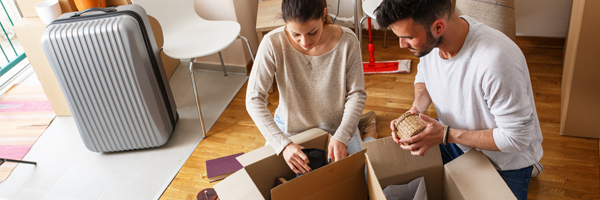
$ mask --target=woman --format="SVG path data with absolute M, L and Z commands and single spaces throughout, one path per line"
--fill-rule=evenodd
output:
M 326 0 L 282 0 L 282 17 L 286 25 L 272 31 L 265 35 L 259 47 L 253 68 L 250 75 L 247 91 L 246 106 L 249 114 L 267 141 L 278 154 L 282 153 L 289 167 L 297 174 L 304 174 L 311 170 L 307 164 L 308 158 L 301 152 L 302 146 L 292 143 L 288 136 L 316 127 L 333 134 L 328 147 L 328 162 L 337 161 L 361 149 L 357 126 L 365 103 L 366 95 L 364 88 L 361 53 L 358 40 L 351 30 L 332 24 L 327 19 Z M 279 105 L 273 118 L 266 106 L 267 91 L 276 78 L 279 94 Z M 377 136 L 376 131 L 366 136 Z M 376 130 L 373 125 L 371 130 Z

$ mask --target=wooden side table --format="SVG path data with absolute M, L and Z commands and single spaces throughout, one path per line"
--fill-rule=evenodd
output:
M 285 25 L 284 20 L 278 17 L 281 15 L 281 4 L 282 0 L 266 0 L 262 1 L 259 1 L 258 6 L 257 19 L 256 28 L 259 44 L 263 36 L 263 32 L 267 32 L 279 27 Z M 354 12 L 354 21 L 359 21 L 361 15 L 362 17 L 362 10 L 358 9 L 361 7 L 361 0 L 353 0 Z M 360 25 L 358 23 L 354 23 L 355 33 L 358 37 L 360 29 Z
M 259 43 L 261 42 L 264 35 L 263 33 L 273 30 L 277 28 L 286 25 L 282 18 L 280 18 L 281 12 L 281 4 L 282 0 L 266 0 L 264 1 L 259 1 L 258 6 L 257 16 L 256 29 L 257 34 Z M 272 85 L 267 93 L 274 93 Z M 267 99 L 267 103 L 270 104 L 268 97 Z
M 266 0 L 258 2 L 258 8 L 256 26 L 256 30 L 258 37 L 259 44 L 260 43 L 264 35 L 263 33 L 273 30 L 277 28 L 285 25 L 284 21 L 280 18 L 281 12 L 281 4 L 282 0 Z

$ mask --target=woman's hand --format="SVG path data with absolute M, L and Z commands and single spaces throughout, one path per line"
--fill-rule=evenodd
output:
M 346 157 L 347 155 L 347 146 L 341 142 L 337 140 L 332 138 L 329 143 L 328 150 L 328 163 L 337 161 L 342 159 Z
M 295 143 L 290 143 L 284 148 L 283 152 L 283 156 L 286 162 L 292 171 L 293 171 L 297 174 L 303 174 L 308 172 L 312 169 L 307 165 L 309 161 L 307 156 L 300 150 L 305 148 Z

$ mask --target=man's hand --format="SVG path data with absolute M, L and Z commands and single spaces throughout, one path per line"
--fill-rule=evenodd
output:
M 394 139 L 396 142 L 401 144 L 401 148 L 405 150 L 410 150 L 412 155 L 424 156 L 431 147 L 435 147 L 441 143 L 442 143 L 444 135 L 444 125 L 437 121 L 423 114 L 420 114 L 419 117 L 428 124 L 425 129 L 414 136 L 410 138 L 397 141 Z M 405 142 L 411 145 L 404 145 Z
M 397 119 L 395 119 L 390 122 L 390 124 L 391 134 L 394 141 L 394 142 L 399 143 L 400 140 L 397 135 L 396 132 L 395 124 Z
M 307 164 L 309 161 L 307 156 L 300 150 L 305 148 L 295 143 L 290 143 L 284 148 L 283 152 L 283 156 L 286 162 L 292 171 L 293 171 L 297 174 L 303 174 L 308 172 L 311 170 L 309 166 Z
M 416 107 L 418 106 L 412 106 L 412 108 L 408 111 L 412 114 L 416 114 L 423 113 Z
M 334 162 L 342 159 L 346 157 L 347 155 L 347 146 L 341 142 L 337 140 L 332 138 L 329 143 L 328 150 L 328 162 Z

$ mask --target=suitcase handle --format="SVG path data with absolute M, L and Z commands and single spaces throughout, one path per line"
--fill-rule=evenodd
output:
M 107 9 L 92 7 L 94 8 L 90 8 L 80 12 L 78 12 L 72 15 L 71 17 L 77 17 L 87 12 L 96 11 L 102 11 L 106 13 L 118 11 L 114 8 L 105 8 Z

